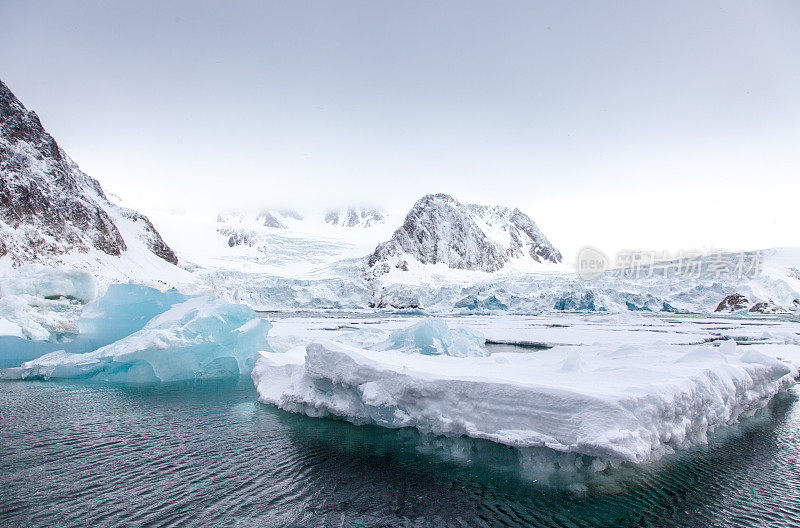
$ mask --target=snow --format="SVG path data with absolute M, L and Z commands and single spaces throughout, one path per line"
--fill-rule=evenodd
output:
M 0 327 L 0 336 L 14 336 L 26 339 L 45 340 L 53 338 L 59 334 L 73 331 L 83 304 L 92 300 L 96 297 L 98 289 L 96 281 L 90 274 L 84 271 L 47 268 L 45 266 L 32 264 L 8 270 L 0 276 L 0 317 L 4 322 Z
M 259 352 L 270 350 L 265 339 L 271 325 L 246 306 L 227 303 L 209 296 L 184 297 L 174 291 L 163 292 L 137 285 L 121 285 L 111 288 L 103 299 L 88 307 L 78 326 L 81 332 L 67 343 L 50 345 L 59 349 L 3 371 L 3 378 L 11 379 L 85 378 L 135 384 L 238 377 L 251 371 Z M 98 343 L 110 342 L 98 349 Z
M 23 330 L 18 324 L 8 320 L 0 316 L 0 336 L 10 336 L 15 337 L 24 338 Z
M 148 210 L 148 215 L 185 265 L 196 268 L 195 272 L 200 278 L 214 280 L 216 273 L 251 274 L 255 277 L 276 277 L 287 280 L 315 279 L 341 276 L 336 270 L 340 261 L 357 258 L 365 258 L 379 242 L 391 234 L 393 227 L 392 223 L 369 222 L 347 227 L 325 221 L 326 210 L 322 209 L 300 209 L 288 211 L 269 209 L 270 213 L 284 225 L 286 229 L 264 226 L 263 210 L 244 210 L 220 213 L 212 210 Z M 228 241 L 233 234 L 247 235 L 248 243 L 231 246 Z M 360 275 L 357 270 L 347 276 L 354 277 Z
M 454 437 L 464 436 L 487 440 L 522 450 L 541 447 L 614 461 L 641 462 L 653 461 L 675 450 L 707 443 L 709 433 L 748 417 L 766 405 L 773 396 L 793 383 L 798 368 L 775 358 L 770 345 L 737 346 L 734 342 L 718 348 L 707 345 L 625 345 L 561 346 L 533 353 L 497 353 L 484 357 L 458 357 L 362 349 L 329 340 L 317 340 L 304 347 L 296 347 L 286 352 L 262 354 L 253 372 L 260 401 L 312 416 L 337 416 L 357 424 L 369 423 L 391 428 L 414 427 L 423 432 Z
M 0 297 L 25 295 L 43 298 L 52 297 L 61 297 L 72 298 L 84 303 L 94 300 L 97 295 L 98 289 L 96 282 L 90 273 L 74 269 L 55 269 L 35 264 L 31 264 L 10 270 L 0 277 Z
M 445 355 L 462 357 L 473 356 L 483 356 L 488 354 L 484 345 L 486 339 L 480 332 L 461 327 L 450 328 L 445 320 L 429 317 L 408 327 L 393 332 L 388 339 L 371 347 L 375 350 L 393 350 L 408 353 L 416 353 L 430 355 Z

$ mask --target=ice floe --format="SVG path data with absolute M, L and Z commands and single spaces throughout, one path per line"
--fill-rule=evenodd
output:
M 457 357 L 359 349 L 329 340 L 320 340 L 282 353 L 261 354 L 252 375 L 262 402 L 316 417 L 337 416 L 357 424 L 374 424 L 391 428 L 414 427 L 425 433 L 482 439 L 521 449 L 542 447 L 615 461 L 638 462 L 652 461 L 672 451 L 706 443 L 710 433 L 723 426 L 734 424 L 767 405 L 772 397 L 795 382 L 797 368 L 774 357 L 769 345 L 738 346 L 732 341 L 721 346 L 695 345 L 561 346 L 532 353 L 498 353 L 483 357 Z
M 77 320 L 85 304 L 95 299 L 97 295 L 97 283 L 91 275 L 83 271 L 71 270 L 59 270 L 36 265 L 27 265 L 0 275 L 0 337 L 9 336 L 26 339 L 43 340 L 51 339 L 60 334 L 74 331 Z

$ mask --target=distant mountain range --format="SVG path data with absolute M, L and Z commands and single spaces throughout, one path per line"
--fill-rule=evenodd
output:
M 32 262 L 53 267 L 72 267 L 89 271 L 104 283 L 134 281 L 164 287 L 182 285 L 267 309 L 364 308 L 459 310 L 515 310 L 526 313 L 551 310 L 713 311 L 743 313 L 797 313 L 800 309 L 800 249 L 765 251 L 762 274 L 753 278 L 716 280 L 658 279 L 624 282 L 606 277 L 594 282 L 581 281 L 573 272 L 544 267 L 562 262 L 562 255 L 527 214 L 516 208 L 462 203 L 448 194 L 430 194 L 416 201 L 401 222 L 379 208 L 351 207 L 307 213 L 281 207 L 252 212 L 229 211 L 198 217 L 181 213 L 152 213 L 177 250 L 167 244 L 151 221 L 140 212 L 114 204 L 98 182 L 81 171 L 42 125 L 37 115 L 25 108 L 4 83 L 0 82 L 0 272 Z

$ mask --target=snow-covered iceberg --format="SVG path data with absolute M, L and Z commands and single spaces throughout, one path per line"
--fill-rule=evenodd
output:
M 483 356 L 488 354 L 485 345 L 485 337 L 479 332 L 468 328 L 456 327 L 450 328 L 444 319 L 429 317 L 408 327 L 393 332 L 388 339 L 375 345 L 371 348 L 375 350 L 395 350 L 407 353 L 417 353 L 429 355 L 445 355 L 462 357 L 473 356 Z
M 135 384 L 238 377 L 251 371 L 260 351 L 270 350 L 265 338 L 271 326 L 248 307 L 227 303 L 209 296 L 184 297 L 174 292 L 163 293 L 149 288 L 132 285 L 125 285 L 110 290 L 106 298 L 91 307 L 79 324 L 79 328 L 87 333 L 87 337 L 77 336 L 76 341 L 84 344 L 92 339 L 107 340 L 129 333 L 98 349 L 88 352 L 70 352 L 68 346 L 4 371 L 3 378 L 11 379 L 89 378 Z
M 27 265 L 0 273 L 0 368 L 16 365 L 56 349 L 57 343 L 62 337 L 76 332 L 78 320 L 86 304 L 97 296 L 97 283 L 91 275 L 83 271 L 46 268 L 40 265 Z
M 620 462 L 647 462 L 672 451 L 706 443 L 711 432 L 720 427 L 733 424 L 766 406 L 772 397 L 793 383 L 798 369 L 775 358 L 762 346 L 737 347 L 732 341 L 719 348 L 708 345 L 592 346 L 561 346 L 534 353 L 498 353 L 490 356 L 462 358 L 359 349 L 324 339 L 283 353 L 262 354 L 252 374 L 261 402 L 314 417 L 337 416 L 357 424 L 374 424 L 391 428 L 414 427 L 423 432 L 454 437 L 465 436 L 511 446 L 518 450 L 546 448 Z
M 97 295 L 97 283 L 91 275 L 85 272 L 76 270 L 57 270 L 38 265 L 27 265 L 0 275 L 0 336 L 10 336 L 27 339 L 42 340 L 51 339 L 56 334 L 73 331 L 78 317 L 85 304 L 95 299 Z

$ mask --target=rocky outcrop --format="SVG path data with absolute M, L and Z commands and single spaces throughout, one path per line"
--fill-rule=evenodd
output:
M 220 234 L 228 237 L 227 243 L 229 247 L 244 246 L 252 247 L 256 244 L 257 233 L 247 229 L 231 227 L 221 227 L 216 230 Z
M 715 312 L 731 312 L 745 309 L 749 306 L 750 302 L 744 295 L 736 293 L 724 298 L 719 304 L 715 310 Z
M 773 314 L 778 313 L 790 313 L 782 307 L 777 305 L 773 301 L 769 300 L 770 301 L 759 302 L 755 303 L 748 311 L 750 313 Z
M 27 110 L 4 83 L 0 81 L 0 230 L 3 240 L 0 256 L 10 257 L 14 265 L 37 261 L 46 261 L 68 254 L 84 254 L 95 250 L 111 256 L 119 256 L 128 250 L 131 241 L 125 239 L 118 224 L 129 220 L 133 228 L 126 231 L 126 236 L 135 236 L 155 255 L 173 264 L 177 264 L 177 258 L 147 218 L 138 212 L 116 206 L 110 202 L 97 181 L 84 174 L 57 144 L 55 140 L 43 127 L 36 113 Z
M 402 226 L 397 229 L 390 240 L 380 244 L 369 258 L 367 266 L 370 275 L 375 276 L 388 272 L 393 268 L 407 270 L 410 258 L 424 264 L 446 264 L 449 268 L 493 272 L 500 269 L 513 259 L 529 258 L 537 262 L 559 263 L 562 259 L 561 254 L 546 238 L 531 219 L 519 210 L 497 206 L 465 205 L 445 193 L 425 196 L 416 202 L 407 215 Z
M 257 220 L 265 227 L 281 229 L 287 229 L 287 226 L 277 218 L 269 211 L 263 211 L 258 215 Z

